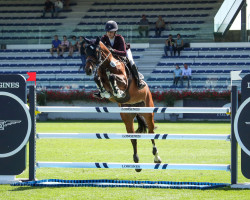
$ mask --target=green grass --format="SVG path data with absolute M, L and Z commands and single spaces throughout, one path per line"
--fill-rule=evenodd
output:
M 69 199 L 148 199 L 152 200 L 157 199 L 243 199 L 250 199 L 250 190 L 239 190 L 227 188 L 214 189 L 202 191 L 198 190 L 151 189 L 119 188 L 52 188 L 30 187 L 14 187 L 6 185 L 0 187 L 0 199 Z M 37 161 L 44 161 L 95 162 L 133 162 L 132 155 L 133 155 L 132 146 L 129 140 L 101 140 L 46 139 L 37 141 Z M 219 182 L 230 183 L 230 173 L 222 171 L 190 171 L 168 170 L 143 170 L 139 173 L 128 169 L 58 169 L 54 168 L 48 169 L 42 168 L 37 171 L 37 179 L 44 179 L 56 178 L 63 179 L 106 179 L 129 180 L 154 180 L 177 181 Z M 166 140 L 168 141 L 157 140 L 156 143 L 161 158 L 164 163 L 191 163 L 224 164 L 230 163 L 230 143 L 225 141 L 188 141 Z M 55 122 L 37 123 L 37 132 L 71 132 L 92 133 L 101 132 L 114 133 L 125 133 L 125 126 L 120 122 L 66 122 L 61 121 Z M 192 123 L 188 122 L 168 123 L 156 123 L 157 128 L 156 133 L 219 134 L 230 134 L 230 123 L 213 123 L 209 122 L 201 123 Z M 138 140 L 138 149 L 140 162 L 147 163 L 153 163 L 152 146 L 151 141 L 145 140 Z M 250 182 L 241 175 L 239 165 L 239 182 Z M 26 170 L 19 178 L 28 178 L 28 170 Z

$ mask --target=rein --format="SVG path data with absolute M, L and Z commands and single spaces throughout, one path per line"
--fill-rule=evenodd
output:
M 105 58 L 104 60 L 99 62 L 96 66 L 97 66 L 97 69 L 106 61 L 111 54 L 111 52 L 109 52 L 109 53 Z M 105 53 L 101 50 L 101 51 L 103 54 Z

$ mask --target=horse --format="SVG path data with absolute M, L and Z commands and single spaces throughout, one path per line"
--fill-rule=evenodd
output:
M 122 59 L 114 57 L 109 49 L 101 42 L 99 36 L 95 41 L 91 41 L 86 38 L 84 38 L 86 42 L 85 51 L 87 59 L 86 60 L 85 71 L 86 75 L 91 75 L 95 72 L 96 73 L 94 79 L 102 97 L 106 98 L 113 102 L 117 103 L 119 107 L 154 107 L 154 104 L 150 90 L 147 84 L 142 90 L 138 90 L 135 78 L 134 78 L 126 65 Z M 148 133 L 154 134 L 155 125 L 154 124 L 154 113 L 120 113 L 121 118 L 125 124 L 127 133 L 146 133 L 148 128 Z M 154 139 L 151 139 L 153 147 L 152 152 L 154 156 L 154 163 L 161 163 L 161 158 L 159 157 L 157 148 Z M 133 155 L 133 159 L 135 163 L 139 163 L 139 158 L 137 150 L 137 139 L 131 139 L 132 144 L 134 153 Z M 138 124 L 138 128 L 135 132 L 133 123 L 135 118 L 137 118 Z M 141 169 L 136 169 L 137 173 L 141 171 Z

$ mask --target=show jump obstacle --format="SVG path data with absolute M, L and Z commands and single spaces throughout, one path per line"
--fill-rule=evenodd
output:
M 87 180 L 83 181 L 77 180 L 56 180 L 52 179 L 36 181 L 36 170 L 43 167 L 50 168 L 95 168 L 138 169 L 169 170 L 167 169 L 186 170 L 221 170 L 231 172 L 231 184 L 237 184 L 237 163 L 238 159 L 237 144 L 239 143 L 242 150 L 241 157 L 242 173 L 246 178 L 250 179 L 250 137 L 249 133 L 250 125 L 250 116 L 248 112 L 250 109 L 250 75 L 246 75 L 242 81 L 242 103 L 238 110 L 238 97 L 237 86 L 232 86 L 231 93 L 231 108 L 219 107 L 207 108 L 209 107 L 201 107 L 197 108 L 193 107 L 176 108 L 160 107 L 149 108 L 139 107 L 46 107 L 36 106 L 36 95 L 35 86 L 30 86 L 29 93 L 29 107 L 27 106 L 26 91 L 26 81 L 24 77 L 20 75 L 0 75 L 0 175 L 0 183 L 5 184 L 14 183 L 14 185 L 47 186 L 74 186 L 97 187 L 124 187 L 159 188 L 180 188 L 203 189 L 226 186 L 225 184 L 178 182 L 154 181 L 125 181 L 103 180 Z M 181 140 L 222 140 L 231 142 L 231 163 L 223 165 L 219 164 L 174 164 L 132 163 L 99 163 L 95 162 L 91 163 L 87 162 L 40 162 L 36 161 L 36 139 L 57 139 L 139 139 Z M 202 113 L 209 114 L 216 113 L 231 114 L 231 135 L 187 134 L 121 134 L 115 133 L 111 134 L 105 133 L 36 133 L 36 114 L 43 112 L 70 112 L 93 113 Z M 26 167 L 26 146 L 29 141 L 29 182 L 21 182 L 15 179 L 15 176 L 22 173 Z

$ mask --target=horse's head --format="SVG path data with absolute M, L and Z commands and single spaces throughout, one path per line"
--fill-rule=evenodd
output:
M 96 65 L 100 63 L 101 61 L 101 57 L 100 44 L 100 39 L 98 36 L 96 40 L 94 41 L 96 42 L 91 41 L 86 38 L 84 38 L 85 41 L 87 45 L 85 47 L 85 53 L 87 58 L 85 68 L 86 75 L 92 75 L 93 72 L 96 67 Z

